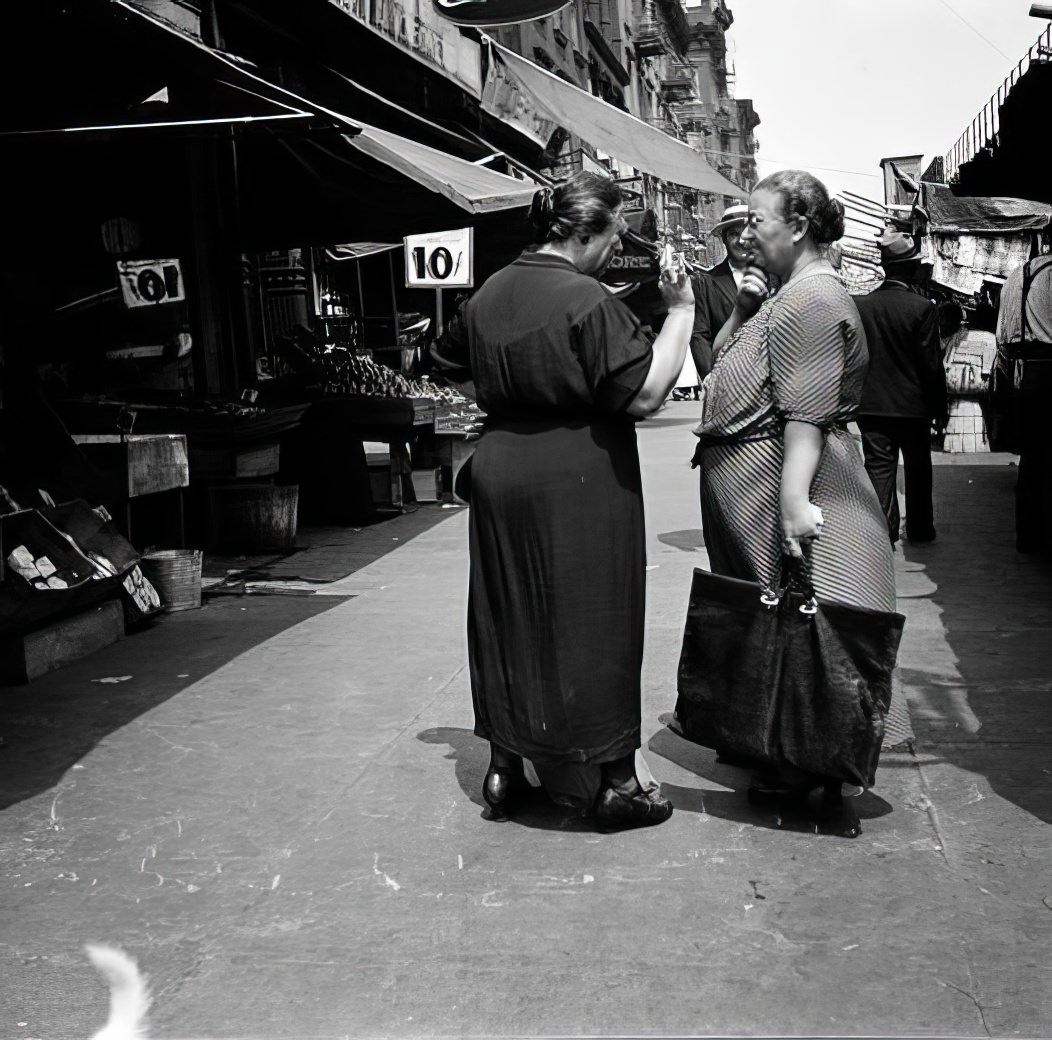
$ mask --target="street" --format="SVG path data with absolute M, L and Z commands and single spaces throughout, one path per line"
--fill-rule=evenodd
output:
M 663 827 L 604 836 L 543 807 L 508 822 L 487 821 L 480 792 L 489 749 L 473 735 L 465 652 L 467 509 L 430 505 L 364 530 L 300 531 L 300 552 L 267 565 L 287 594 L 213 596 L 62 670 L 1 692 L 0 1037 L 87 1037 L 105 1021 L 108 993 L 81 950 L 88 940 L 118 945 L 138 960 L 154 990 L 149 1034 L 156 1037 L 885 1036 L 1052 1037 L 1052 773 L 1052 564 L 1016 554 L 1012 526 L 1014 468 L 1004 454 L 936 457 L 936 542 L 898 548 L 899 609 L 908 617 L 899 662 L 916 744 L 883 757 L 875 789 L 857 800 L 864 831 L 855 842 L 782 828 L 745 800 L 748 775 L 667 730 L 692 568 L 704 565 L 691 430 L 697 405 L 677 401 L 639 427 L 648 530 L 648 605 L 643 714 L 644 754 L 677 811 Z

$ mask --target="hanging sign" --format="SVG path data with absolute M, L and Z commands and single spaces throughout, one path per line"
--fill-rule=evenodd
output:
M 182 277 L 180 261 L 176 259 L 161 260 L 117 261 L 118 279 L 126 308 L 133 308 L 163 304 L 185 300 L 185 290 Z
M 619 285 L 625 283 L 638 283 L 657 282 L 660 274 L 659 252 L 657 244 L 650 242 L 637 233 L 630 230 L 622 238 L 622 253 L 611 258 L 607 268 L 600 274 L 600 281 L 608 285 Z
M 506 25 L 529 21 L 549 16 L 567 5 L 570 0 L 433 0 L 434 9 L 442 17 L 459 25 L 486 26 Z
M 404 237 L 404 251 L 406 267 L 406 288 L 428 287 L 437 288 L 470 288 L 474 286 L 473 271 L 473 228 L 436 232 Z

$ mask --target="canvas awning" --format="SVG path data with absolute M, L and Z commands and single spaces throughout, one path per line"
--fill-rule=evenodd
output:
M 122 0 L 114 0 L 117 4 L 190 43 L 198 51 L 204 51 L 230 69 L 238 71 L 270 96 L 280 98 L 286 105 L 310 114 L 333 120 L 342 130 L 340 136 L 352 148 L 381 163 L 431 191 L 440 194 L 467 212 L 481 214 L 528 206 L 537 186 L 497 172 L 410 139 L 364 123 L 301 97 L 272 83 L 248 69 L 240 70 L 229 57 L 185 36 L 173 27 L 157 22 L 144 12 Z
M 444 196 L 469 213 L 485 213 L 528 206 L 537 188 L 536 184 L 498 173 L 485 167 L 366 124 L 359 124 L 361 133 L 344 138 L 351 147 L 383 163 L 431 190 Z
M 716 195 L 740 198 L 746 191 L 712 168 L 701 154 L 683 142 L 555 75 L 492 40 L 487 38 L 497 62 L 491 61 L 482 103 L 484 110 L 497 118 L 516 124 L 524 112 L 534 125 L 561 126 L 615 158 L 668 182 Z

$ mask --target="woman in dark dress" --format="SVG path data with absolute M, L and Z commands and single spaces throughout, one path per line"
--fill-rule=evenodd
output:
M 634 422 L 660 408 L 680 373 L 692 325 L 694 301 L 688 278 L 663 275 L 661 288 L 669 313 L 653 343 L 628 308 L 605 290 L 596 278 L 622 248 L 621 190 L 610 178 L 584 173 L 536 195 L 530 216 L 540 243 L 488 279 L 462 309 L 453 332 L 437 350 L 440 366 L 466 345 L 479 406 L 487 414 L 485 429 L 471 462 L 468 640 L 476 734 L 491 743 L 491 762 L 482 791 L 494 818 L 513 813 L 529 791 L 522 760 L 529 760 L 552 799 L 579 812 L 591 810 L 604 830 L 663 823 L 673 806 L 636 775 L 635 754 L 641 743 L 641 670 L 643 651 L 645 579 L 644 516 Z

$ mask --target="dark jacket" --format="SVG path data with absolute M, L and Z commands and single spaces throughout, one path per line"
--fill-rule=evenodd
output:
M 700 379 L 704 379 L 711 369 L 714 360 L 712 346 L 715 336 L 730 317 L 738 292 L 729 261 L 725 260 L 693 277 L 692 282 L 695 299 L 695 319 L 690 341 L 690 349 Z
M 905 283 L 889 280 L 867 295 L 854 297 L 864 328 L 869 352 L 869 365 L 858 411 L 859 415 L 944 420 L 948 409 L 947 394 L 936 306 Z

